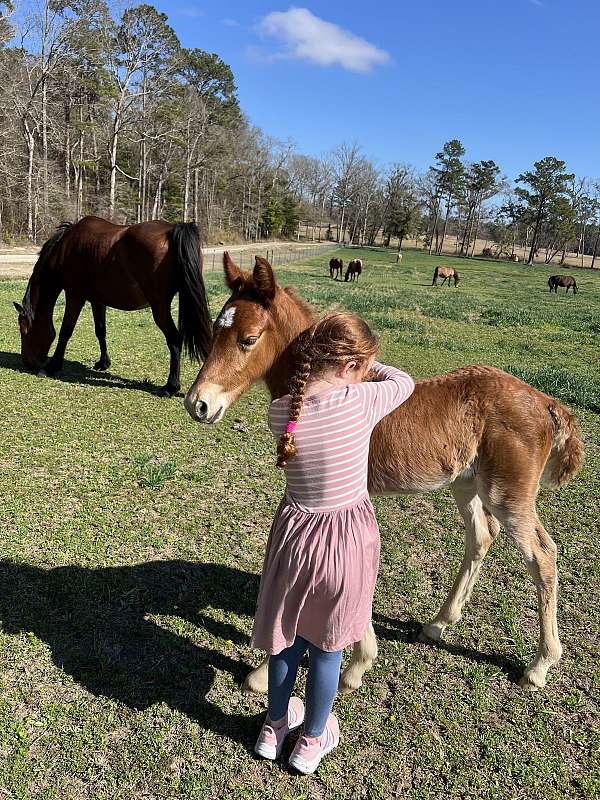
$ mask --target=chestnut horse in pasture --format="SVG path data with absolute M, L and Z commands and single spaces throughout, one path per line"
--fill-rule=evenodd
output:
M 341 279 L 343 274 L 343 260 L 340 258 L 335 257 L 331 258 L 329 263 L 330 277 L 334 279 Z
M 85 302 L 89 301 L 92 308 L 96 334 L 100 347 L 100 358 L 94 365 L 95 370 L 107 370 L 111 363 L 106 346 L 106 306 L 130 312 L 150 306 L 155 323 L 164 334 L 170 355 L 170 368 L 167 382 L 160 393 L 169 397 L 180 389 L 180 354 L 182 346 L 191 357 L 198 359 L 207 355 L 211 338 L 211 321 L 202 274 L 202 258 L 199 233 L 195 223 L 170 223 L 158 220 L 129 225 L 118 225 L 98 217 L 88 215 L 75 224 L 63 223 L 41 249 L 21 304 L 14 304 L 18 312 L 21 337 L 21 355 L 26 365 L 47 375 L 56 374 L 63 366 L 65 351 Z M 53 311 L 59 294 L 65 290 L 65 309 L 54 355 L 44 364 L 54 338 Z M 175 293 L 179 293 L 179 328 L 175 325 L 171 312 L 171 304 Z
M 557 295 L 558 287 L 566 287 L 566 293 L 567 295 L 570 287 L 574 295 L 578 291 L 576 281 L 572 276 L 560 275 L 555 275 L 548 278 L 548 283 L 550 294 L 553 290 Z
M 345 276 L 344 281 L 351 281 L 358 280 L 358 277 L 362 274 L 363 263 L 361 259 L 354 259 L 349 262 Z
M 440 640 L 447 626 L 457 622 L 475 584 L 483 558 L 503 525 L 523 556 L 537 590 L 540 630 L 538 651 L 520 681 L 524 688 L 544 687 L 548 669 L 562 657 L 556 618 L 556 546 L 537 515 L 535 501 L 541 483 L 558 489 L 576 475 L 583 461 L 583 448 L 576 419 L 564 405 L 501 370 L 486 366 L 467 366 L 444 375 L 418 381 L 412 397 L 378 423 L 371 437 L 369 465 L 369 493 L 376 495 L 428 492 L 449 486 L 466 527 L 466 547 L 462 563 L 449 595 L 434 618 L 422 630 L 424 640 Z M 278 285 L 269 262 L 257 257 L 253 273 L 242 272 L 226 252 L 224 256 L 225 281 L 231 292 L 215 324 L 211 350 L 184 402 L 194 421 L 217 424 L 231 405 L 256 382 L 264 379 L 273 399 L 287 394 L 294 369 L 294 342 L 315 318 L 315 311 L 292 290 Z M 352 660 L 341 676 L 340 689 L 347 692 L 361 685 L 362 677 L 378 653 L 372 625 L 361 641 L 355 644 Z M 247 678 L 246 687 L 254 691 L 266 690 L 266 660 Z
M 432 285 L 438 285 L 437 281 L 439 277 L 443 278 L 441 285 L 448 281 L 448 286 L 450 286 L 450 281 L 454 279 L 454 286 L 456 287 L 459 281 L 459 276 L 457 270 L 452 267 L 436 267 L 433 276 Z

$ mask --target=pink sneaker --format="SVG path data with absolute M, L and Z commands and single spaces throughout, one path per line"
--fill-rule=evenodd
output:
M 270 760 L 274 760 L 280 756 L 285 739 L 290 732 L 300 726 L 304 720 L 304 706 L 299 697 L 291 697 L 289 702 L 287 716 L 287 722 L 279 727 L 274 727 L 267 716 L 255 745 L 254 750 L 257 755 Z
M 340 740 L 339 723 L 334 714 L 330 714 L 323 733 L 320 737 L 308 739 L 305 735 L 299 738 L 289 759 L 288 764 L 303 774 L 311 774 L 315 772 L 323 757 L 337 747 Z

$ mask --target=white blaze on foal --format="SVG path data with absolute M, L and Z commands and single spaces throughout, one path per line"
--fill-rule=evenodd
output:
M 223 311 L 217 320 L 218 325 L 223 328 L 230 328 L 233 324 L 236 311 L 236 307 L 234 306 L 223 310 Z

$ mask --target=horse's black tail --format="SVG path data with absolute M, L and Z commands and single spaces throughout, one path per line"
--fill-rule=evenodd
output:
M 438 268 L 436 265 L 436 269 L 435 267 L 432 283 L 433 286 L 434 284 L 435 286 L 438 275 Z
M 454 279 L 455 287 L 456 287 L 460 280 L 458 272 L 455 269 L 454 274 Z
M 209 351 L 212 337 L 212 324 L 201 267 L 200 236 L 197 225 L 193 223 L 176 223 L 171 230 L 171 237 L 175 250 L 175 257 L 178 273 L 179 307 L 179 327 L 184 349 L 191 359 L 206 358 Z
M 344 281 L 346 282 L 349 280 L 350 268 L 349 264 L 348 266 L 345 274 Z

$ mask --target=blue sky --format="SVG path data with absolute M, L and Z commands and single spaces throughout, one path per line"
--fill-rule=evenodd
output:
M 303 17 L 287 16 L 289 2 L 254 0 L 240 1 L 160 0 L 157 7 L 166 12 L 183 45 L 216 52 L 234 69 L 242 107 L 252 122 L 274 137 L 294 140 L 302 152 L 318 156 L 343 140 L 358 141 L 368 155 L 380 164 L 403 160 L 425 170 L 446 139 L 462 139 L 469 159 L 493 158 L 511 178 L 549 153 L 562 158 L 580 176 L 600 177 L 600 102 L 599 61 L 600 0 L 413 0 L 298 2 L 295 8 L 307 10 Z M 343 28 L 329 53 L 333 30 L 320 30 L 305 43 L 306 28 L 314 22 L 310 15 Z M 345 33 L 363 38 L 367 44 L 354 42 L 344 48 Z M 313 63 L 322 57 L 334 59 L 330 64 Z M 354 66 L 346 62 L 353 51 L 357 57 Z M 323 38 L 323 45 L 314 47 L 319 36 Z M 355 71 L 367 67 L 371 55 L 370 71 Z M 273 12 L 285 14 L 267 18 Z

